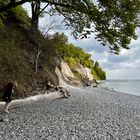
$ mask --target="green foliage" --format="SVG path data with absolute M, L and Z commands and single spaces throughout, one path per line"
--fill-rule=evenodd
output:
M 2 7 L 6 5 L 11 1 L 9 0 L 0 0 L 0 6 Z
M 93 74 L 94 79 L 99 80 L 101 79 L 95 71 L 93 67 L 91 70 L 92 76 Z
M 94 68 L 94 71 L 99 75 L 102 80 L 105 80 L 106 78 L 106 74 L 100 67 L 98 62 L 96 61 L 93 68 Z
M 67 26 L 73 29 L 73 34 L 77 39 L 79 35 L 79 33 L 81 38 L 86 38 L 93 32 L 95 32 L 97 41 L 100 41 L 103 46 L 108 46 L 113 53 L 118 54 L 119 54 L 120 48 L 122 48 L 129 49 L 128 45 L 130 44 L 132 38 L 136 40 L 135 30 L 139 25 L 139 21 L 138 14 L 140 11 L 140 1 L 138 0 L 110 0 L 112 1 L 106 0 L 99 0 L 95 2 L 95 1 L 90 0 L 86 0 L 80 1 L 82 0 L 78 1 L 65 1 L 65 4 L 70 6 L 69 7 L 61 6 L 56 6 L 56 10 L 60 13 L 65 17 L 64 21 L 66 22 L 66 26 Z
M 7 27 L 5 24 L 5 27 L 0 30 L 0 86 L 4 83 L 8 81 L 14 81 L 16 80 L 19 86 L 18 87 L 18 92 L 14 94 L 16 94 L 16 98 L 22 98 L 31 95 L 33 90 L 37 88 L 38 84 L 46 80 L 46 77 L 51 80 L 52 84 L 57 85 L 58 83 L 58 78 L 54 72 L 55 62 L 53 64 L 54 56 L 56 57 L 56 54 L 54 54 L 55 50 L 51 46 L 51 40 L 44 40 L 47 42 L 43 47 L 43 53 L 41 54 L 41 58 L 39 62 L 39 71 L 37 75 L 35 75 L 34 69 L 35 69 L 34 65 L 35 53 L 33 47 L 36 47 L 36 38 L 31 38 L 31 36 L 29 36 L 30 32 L 27 32 L 31 30 L 24 29 L 24 27 L 17 26 L 17 24 L 15 25 L 11 25 Z M 39 35 L 36 37 L 41 38 L 43 37 L 40 33 L 40 37 Z M 27 90 L 28 94 L 24 91 Z M 50 52 L 49 54 L 47 53 Z
M 65 59 L 64 59 L 68 64 L 70 66 L 71 70 L 76 78 L 79 79 L 83 78 L 82 77 L 80 73 L 76 70 L 75 71 L 75 67 L 79 64 L 79 60 L 77 59 L 75 59 L 71 57 L 67 58 L 65 56 Z
M 93 60 L 91 59 L 91 55 L 84 52 L 81 48 L 77 47 L 76 46 L 72 44 L 68 44 L 67 42 L 67 38 L 63 33 L 61 34 L 56 33 L 56 35 L 55 33 L 53 37 L 55 42 L 56 38 L 57 38 L 57 42 L 59 42 L 55 44 L 56 48 L 57 51 L 59 55 L 67 61 L 72 61 L 71 58 L 75 60 L 75 62 L 77 62 L 81 64 L 90 68 L 93 66 Z M 66 40 L 64 41 L 61 40 Z
M 68 39 L 65 35 L 64 33 L 59 34 L 57 31 L 53 36 L 53 42 L 56 43 L 58 44 L 56 45 L 60 45 L 67 44 L 68 43 Z
M 2 13 L 0 13 L 0 26 L 2 24 L 3 26 L 3 20 L 5 20 L 9 17 L 11 17 L 15 19 L 17 19 L 15 20 L 21 22 L 19 23 L 23 23 L 27 22 L 28 17 L 27 12 L 21 7 L 23 6 L 17 6 L 17 7 L 10 9 Z M 0 2 L 0 6 L 4 6 L 8 4 L 10 1 L 11 0 L 3 0 L 1 1 Z
M 61 57 L 67 62 L 68 62 L 69 65 L 75 74 L 77 75 L 79 74 L 74 71 L 74 67 L 76 67 L 76 65 L 81 64 L 86 67 L 90 68 L 94 77 L 96 78 L 94 79 L 106 79 L 105 74 L 105 72 L 99 67 L 99 63 L 97 62 L 96 61 L 94 66 L 94 62 L 91 58 L 91 55 L 87 53 L 84 52 L 81 48 L 77 47 L 72 44 L 68 44 L 66 40 L 65 38 L 68 38 L 63 34 L 55 33 L 53 39 L 54 37 L 54 41 L 55 43 L 57 37 L 57 42 L 54 44 L 57 52 L 60 57 Z M 62 42 L 61 40 L 65 40 L 65 41 Z M 80 77 L 79 75 L 78 77 Z M 59 43 L 60 42 L 62 43 Z
M 72 68 L 74 68 L 77 64 L 76 60 L 74 58 L 70 57 L 68 58 L 63 59 L 68 63 L 68 65 Z
M 27 21 L 28 18 L 27 13 L 21 6 L 19 6 L 13 9 L 11 9 L 11 11 L 13 15 L 14 16 L 21 21 L 25 21 L 23 22 Z
M 0 27 L 1 29 L 4 25 L 2 19 L 0 19 Z
M 27 76 L 27 70 L 29 74 L 30 72 L 28 71 L 30 71 L 26 65 L 23 60 L 23 53 L 20 49 L 15 47 L 13 43 L 13 42 L 7 40 L 7 38 L 0 37 L 0 66 L 1 69 L 0 70 L 1 76 L 0 74 L 0 79 L 11 80 L 15 80 L 19 79 L 17 80 L 21 81 L 23 77 L 24 79 L 26 74 Z
M 1 29 L 4 25 L 3 21 L 6 17 L 5 13 L 0 13 L 0 27 Z M 7 3 L 6 0 L 4 1 L 0 1 L 0 6 L 2 6 L 6 4 Z

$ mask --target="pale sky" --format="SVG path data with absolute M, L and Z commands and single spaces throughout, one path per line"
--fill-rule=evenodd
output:
M 130 45 L 130 49 L 128 50 L 122 49 L 120 53 L 120 55 L 117 55 L 110 53 L 108 48 L 100 45 L 100 43 L 95 40 L 93 35 L 88 39 L 84 39 L 76 41 L 70 34 L 70 31 L 62 29 L 56 30 L 51 31 L 54 32 L 59 31 L 63 32 L 62 31 L 68 36 L 69 42 L 74 44 L 79 47 L 83 48 L 84 51 L 91 54 L 94 61 L 96 61 L 97 60 L 102 68 L 106 73 L 107 79 L 140 79 L 140 28 L 136 31 L 139 36 L 137 40 L 132 40 Z M 44 18 L 40 20 L 40 25 L 44 27 L 47 24 L 45 24 L 48 19 L 46 21 L 46 18 Z M 30 9 L 28 4 L 25 4 L 24 7 L 29 13 L 29 9 Z M 59 18 L 57 24 L 61 24 Z

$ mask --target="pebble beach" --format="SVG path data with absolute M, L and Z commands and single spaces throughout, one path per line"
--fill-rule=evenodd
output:
M 48 97 L 44 98 L 45 97 L 38 98 L 38 100 L 32 99 L 27 102 L 22 103 L 22 106 L 18 101 L 15 108 L 11 106 L 10 114 L 6 114 L 2 113 L 3 104 L 0 104 L 1 118 L 6 118 L 8 121 L 0 121 L 0 140 L 140 140 L 140 96 L 137 96 L 126 94 L 121 93 L 101 87 L 95 88 L 91 87 L 79 88 L 81 87 L 64 86 L 70 93 L 70 97 L 67 99 L 57 99 L 61 97 L 57 93 L 53 94 Z

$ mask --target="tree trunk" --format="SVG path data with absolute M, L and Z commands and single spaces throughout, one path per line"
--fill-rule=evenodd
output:
M 36 31 L 38 28 L 39 17 L 40 9 L 40 3 L 41 5 L 40 0 L 36 0 L 38 1 L 33 1 L 31 4 L 32 14 L 31 25 L 31 29 L 32 31 Z

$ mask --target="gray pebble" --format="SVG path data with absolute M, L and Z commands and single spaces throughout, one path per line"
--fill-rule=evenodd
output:
M 131 95 L 123 94 L 113 91 L 99 87 L 97 88 L 78 88 L 69 86 L 64 88 L 66 88 L 71 96 L 67 99 L 56 100 L 52 101 L 47 101 L 43 100 L 34 102 L 29 104 L 11 109 L 11 113 L 4 118 L 9 120 L 7 121 L 0 122 L 0 140 L 140 140 L 140 118 L 139 120 L 140 113 L 140 97 Z

